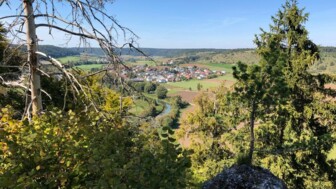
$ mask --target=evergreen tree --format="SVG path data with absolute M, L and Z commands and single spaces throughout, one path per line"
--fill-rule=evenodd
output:
M 261 34 L 256 37 L 257 52 L 261 58 L 260 62 L 255 65 L 247 65 L 240 62 L 234 69 L 234 76 L 237 80 L 232 93 L 221 90 L 215 91 L 216 101 L 204 97 L 196 102 L 199 109 L 187 117 L 182 123 L 181 128 L 185 135 L 179 134 L 180 138 L 188 136 L 192 142 L 190 146 L 195 152 L 192 156 L 192 171 L 201 181 L 214 174 L 209 170 L 209 166 L 214 170 L 218 167 L 230 164 L 232 158 L 237 158 L 236 163 L 252 163 L 253 156 L 253 164 L 268 168 L 273 173 L 285 181 L 289 188 L 335 188 L 335 163 L 334 159 L 335 149 L 336 104 L 334 99 L 336 95 L 334 90 L 325 88 L 325 84 L 336 81 L 334 76 L 319 74 L 315 75 L 310 72 L 310 68 L 319 60 L 319 51 L 317 47 L 308 37 L 308 31 L 303 27 L 309 16 L 302 9 L 298 8 L 296 0 L 288 0 L 273 18 L 269 31 L 262 30 Z M 240 152 L 244 152 L 246 161 L 241 161 Z M 198 142 L 203 142 L 204 146 L 200 149 Z M 217 151 L 221 151 L 227 156 L 221 156 Z M 200 151 L 208 150 L 206 155 Z M 217 160 L 221 157 L 224 162 Z M 218 145 L 212 145 L 215 141 Z M 223 150 L 225 146 L 229 150 Z M 221 131 L 216 133 L 210 131 Z
M 319 59 L 319 51 L 317 47 L 308 37 L 308 31 L 303 27 L 308 18 L 308 14 L 304 13 L 304 9 L 299 9 L 295 0 L 287 1 L 287 2 L 272 20 L 274 20 L 269 32 L 263 31 L 261 35 L 256 38 L 257 51 L 261 58 L 259 65 L 250 66 L 246 70 L 258 70 L 244 72 L 243 68 L 240 74 L 235 74 L 238 81 L 237 86 L 242 85 L 244 90 L 236 86 L 236 92 L 244 99 L 258 99 L 261 106 L 255 108 L 263 111 L 259 118 L 259 124 L 257 133 L 259 142 L 259 161 L 273 172 L 285 180 L 290 187 L 297 188 L 335 187 L 335 164 L 327 161 L 326 152 L 330 151 L 335 141 L 332 134 L 335 133 L 335 116 L 336 104 L 331 99 L 336 92 L 324 88 L 324 84 L 333 80 L 331 76 L 320 74 L 314 75 L 309 72 L 309 68 Z M 252 115 L 254 109 L 250 102 L 249 106 Z M 252 92 L 248 94 L 250 88 Z

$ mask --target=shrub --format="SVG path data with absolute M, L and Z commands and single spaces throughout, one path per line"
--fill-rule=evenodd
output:
M 160 86 L 157 87 L 156 92 L 157 96 L 159 99 L 163 99 L 166 98 L 168 91 L 166 88 L 160 85 Z
M 149 93 L 154 92 L 155 91 L 157 87 L 154 83 L 148 82 L 147 82 L 144 87 L 144 92 Z
M 3 109 L 0 113 L 0 127 L 2 131 L 0 135 L 0 177 L 1 187 L 8 188 L 185 188 L 186 182 L 186 169 L 191 165 L 186 152 L 178 149 L 175 144 L 160 139 L 158 132 L 154 129 L 148 130 L 152 133 L 143 133 L 137 125 L 124 124 L 120 121 L 115 121 L 113 117 L 92 111 L 76 113 L 71 111 L 65 113 L 55 109 L 38 117 L 34 118 L 33 122 L 13 120 L 9 109 Z

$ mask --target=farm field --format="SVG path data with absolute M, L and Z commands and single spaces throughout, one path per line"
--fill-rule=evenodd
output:
M 232 67 L 236 64 L 230 64 L 214 63 L 205 63 L 204 65 L 210 69 L 210 70 L 225 71 L 229 73 L 232 73 Z
M 181 82 L 169 83 L 165 85 L 172 86 L 174 88 L 180 88 L 184 90 L 197 91 L 197 85 L 200 84 L 202 85 L 202 89 L 204 90 L 218 86 L 216 85 L 218 84 L 211 82 L 211 83 L 206 80 L 202 80 L 192 79 L 194 80 L 183 81 Z
M 107 64 L 86 64 L 84 65 L 80 65 L 75 67 L 81 69 L 82 69 L 86 71 L 90 71 L 93 67 L 94 68 L 100 69 L 105 65 Z
M 176 96 L 178 95 L 182 97 L 182 99 L 190 103 L 192 103 L 193 99 L 201 92 L 210 90 L 220 86 L 223 82 L 227 87 L 231 87 L 234 82 L 234 78 L 233 78 L 232 74 L 226 74 L 226 75 L 211 79 L 199 80 L 194 79 L 192 80 L 179 82 L 162 84 L 168 89 L 168 95 L 171 96 Z M 202 85 L 202 89 L 198 92 L 197 87 L 198 83 Z
M 189 90 L 191 87 L 191 91 L 197 91 L 197 85 L 200 84 L 202 85 L 202 90 L 205 90 L 217 87 L 223 82 L 225 81 L 229 81 L 231 83 L 235 80 L 231 74 L 228 74 L 226 75 L 211 79 L 207 79 L 201 80 L 194 79 L 186 81 L 170 83 L 164 84 L 167 88 L 174 89 L 173 92 L 179 91 L 175 88 L 179 88 L 181 90 Z
M 59 58 L 58 59 L 61 63 L 66 64 L 69 62 L 79 62 L 84 60 L 85 61 L 96 61 L 97 57 L 98 56 L 68 56 Z
M 80 56 L 68 56 L 64 57 L 58 58 L 59 61 L 64 64 L 67 64 L 69 61 L 76 62 L 80 61 Z

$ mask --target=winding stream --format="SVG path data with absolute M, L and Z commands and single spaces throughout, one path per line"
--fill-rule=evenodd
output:
M 171 109 L 171 105 L 165 102 L 162 103 L 165 103 L 165 107 L 163 112 L 158 115 L 159 116 L 164 116 L 170 113 Z

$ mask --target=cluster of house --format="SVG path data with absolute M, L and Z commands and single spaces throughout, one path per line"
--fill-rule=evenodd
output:
M 193 79 L 197 79 L 202 80 L 202 79 L 211 78 L 223 75 L 227 73 L 225 71 L 221 71 L 211 70 L 207 68 L 201 68 L 196 66 L 180 67 L 179 66 L 173 67 L 154 67 L 139 65 L 132 68 L 132 71 L 128 71 L 124 70 L 123 73 L 123 77 L 129 78 L 131 80 L 136 82 L 140 82 L 144 81 L 153 82 L 165 83 L 170 82 L 176 82 Z

